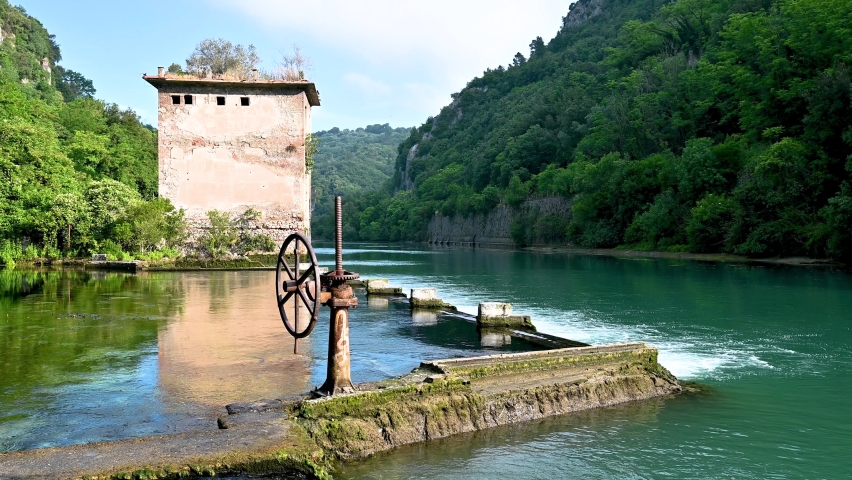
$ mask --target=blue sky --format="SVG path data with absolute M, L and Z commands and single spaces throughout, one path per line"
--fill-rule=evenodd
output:
M 557 31 L 570 6 L 570 0 L 481 1 L 449 0 L 412 1 L 274 0 L 153 0 L 147 1 L 101 0 L 15 0 L 57 37 L 63 56 L 61 64 L 92 79 L 101 99 L 134 109 L 147 123 L 156 124 L 156 91 L 140 78 L 143 73 L 156 74 L 156 67 L 183 62 L 201 39 L 220 36 L 235 43 L 254 44 L 263 60 L 262 67 L 271 68 L 283 50 L 289 52 L 297 43 L 314 63 L 309 75 L 320 90 L 322 105 L 313 110 L 313 129 L 352 128 L 378 123 L 390 123 L 393 127 L 419 125 L 451 101 L 450 96 L 489 67 L 508 64 L 517 50 L 528 56 L 530 41 L 538 34 L 548 41 Z

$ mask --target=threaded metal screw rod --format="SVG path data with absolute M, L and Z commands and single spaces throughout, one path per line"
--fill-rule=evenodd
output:
M 335 199 L 335 263 L 336 263 L 335 267 L 337 272 L 343 272 L 342 259 L 342 200 L 341 196 L 336 196 Z
M 353 392 L 355 389 L 350 376 L 349 309 L 357 306 L 358 302 L 350 286 L 345 282 L 360 277 L 357 273 L 347 272 L 343 269 L 342 254 L 342 200 L 340 196 L 335 196 L 335 271 L 323 276 L 327 290 L 331 295 L 326 305 L 330 307 L 331 313 L 329 333 L 329 353 L 327 369 L 327 378 L 324 384 L 317 389 L 316 393 L 321 396 Z

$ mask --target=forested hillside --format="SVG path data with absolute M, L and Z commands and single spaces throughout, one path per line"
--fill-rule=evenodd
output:
M 852 61 L 852 1 L 835 0 L 579 0 L 563 20 L 563 27 L 549 43 L 534 38 L 528 56 L 517 54 L 509 66 L 490 69 L 453 97 L 453 102 L 413 132 L 398 149 L 393 180 L 382 191 L 351 200 L 345 218 L 348 238 L 379 240 L 423 239 L 427 222 L 436 213 L 465 216 L 488 211 L 501 202 L 515 206 L 534 196 L 564 196 L 573 200 L 572 216 L 559 220 L 553 240 L 585 246 L 727 252 L 754 256 L 807 255 L 852 260 L 852 104 L 850 100 L 850 65 Z M 524 244 L 524 231 L 555 219 L 528 218 L 514 229 L 517 243 Z
M 57 65 L 61 58 L 59 45 L 40 23 L 19 7 L 13 7 L 5 0 L 0 0 L 0 135 L 0 263 L 8 264 L 20 259 L 86 255 L 94 251 L 121 255 L 123 251 L 146 252 L 180 235 L 180 216 L 167 201 L 154 199 L 157 192 L 157 153 L 155 129 L 141 123 L 135 113 L 93 98 L 96 89 L 83 75 Z
M 381 125 L 377 124 L 353 130 L 335 128 L 314 133 L 319 148 L 313 157 L 314 163 L 312 179 L 312 234 L 314 238 L 333 239 L 333 198 L 337 195 L 348 197 L 358 193 L 375 191 L 383 187 L 393 174 L 398 145 L 410 135 L 411 128 L 392 128 L 387 124 Z

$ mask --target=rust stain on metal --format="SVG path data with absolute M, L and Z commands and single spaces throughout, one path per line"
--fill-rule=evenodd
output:
M 329 349 L 327 373 L 327 378 L 324 384 L 318 389 L 318 393 L 325 395 L 331 395 L 354 392 L 355 388 L 351 381 L 350 370 L 349 308 L 357 307 L 358 302 L 351 288 L 345 281 L 359 278 L 358 274 L 344 270 L 342 259 L 342 200 L 339 196 L 335 198 L 335 271 L 321 277 L 326 290 L 331 292 L 331 298 L 325 303 L 331 308 L 329 336 Z

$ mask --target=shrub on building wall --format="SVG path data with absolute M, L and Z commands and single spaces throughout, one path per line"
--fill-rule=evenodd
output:
M 313 169 L 315 163 L 314 159 L 314 155 L 319 151 L 319 137 L 314 134 L 308 134 L 305 139 L 305 169 L 306 173 L 310 173 Z
M 213 258 L 220 258 L 227 255 L 245 255 L 251 252 L 269 252 L 274 250 L 276 246 L 274 241 L 268 236 L 262 233 L 256 234 L 252 232 L 261 216 L 260 211 L 250 208 L 233 219 L 229 213 L 216 210 L 207 211 L 207 216 L 210 225 L 198 239 L 199 246 Z

